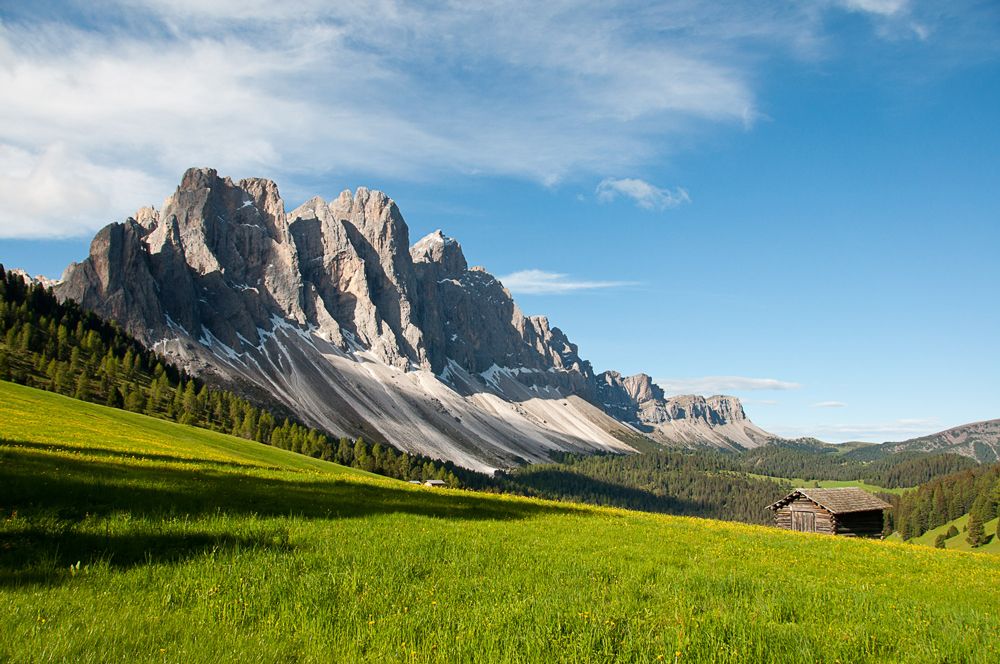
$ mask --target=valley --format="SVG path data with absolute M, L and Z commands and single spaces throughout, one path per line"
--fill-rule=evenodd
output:
M 1000 151 L 1000 2 L 868 0 L 729 2 L 201 2 L 50 0 L 0 3 L 0 664 L 366 664 L 884 664 L 1000 663 L 1000 331 L 997 155 Z

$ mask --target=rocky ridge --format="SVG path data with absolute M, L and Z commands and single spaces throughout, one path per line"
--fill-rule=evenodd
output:
M 640 432 L 662 444 L 746 447 L 764 443 L 769 436 L 751 424 L 733 397 L 665 397 L 646 375 L 624 378 L 613 372 L 596 375 L 564 333 L 543 317 L 524 315 L 501 283 L 481 267 L 469 267 L 459 242 L 437 231 L 410 245 L 409 231 L 395 203 L 383 193 L 362 188 L 328 201 L 314 197 L 288 214 L 274 182 L 255 178 L 233 181 L 209 169 L 189 169 L 160 210 L 141 208 L 133 218 L 103 228 L 94 239 L 87 260 L 69 267 L 54 292 L 110 319 L 195 373 L 262 399 L 275 399 L 308 422 L 337 434 L 363 434 L 406 450 L 450 459 L 473 468 L 488 469 L 547 459 L 552 451 L 629 451 L 621 440 Z
M 898 442 L 887 442 L 878 446 L 880 452 L 889 453 L 913 452 L 932 453 L 951 453 L 969 457 L 981 463 L 994 463 L 1000 461 L 1000 419 L 995 419 L 966 424 L 933 434 Z
M 718 395 L 707 397 L 696 395 L 666 396 L 646 373 L 625 377 L 611 370 L 598 375 L 598 397 L 605 411 L 621 421 L 629 424 L 656 442 L 668 446 L 694 447 L 707 445 L 734 450 L 756 447 L 772 440 L 775 436 L 759 428 L 748 419 L 739 400 L 735 397 Z

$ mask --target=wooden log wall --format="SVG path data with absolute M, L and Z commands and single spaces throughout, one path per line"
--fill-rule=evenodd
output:
M 815 532 L 832 534 L 836 532 L 834 517 L 830 512 L 805 497 L 800 496 L 791 502 L 775 510 L 775 525 L 780 528 L 792 530 L 793 526 L 792 511 L 810 512 L 815 515 Z

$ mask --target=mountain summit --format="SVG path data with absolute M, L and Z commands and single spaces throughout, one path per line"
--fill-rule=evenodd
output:
M 327 202 L 316 196 L 288 214 L 274 181 L 254 178 L 234 182 L 211 169 L 189 169 L 160 211 L 142 207 L 133 218 L 104 227 L 93 240 L 88 259 L 69 267 L 54 292 L 110 319 L 197 375 L 291 410 L 306 422 L 336 434 L 356 435 L 482 470 L 550 459 L 553 452 L 631 451 L 623 441 L 642 434 L 661 444 L 736 448 L 760 445 L 772 437 L 750 423 L 734 397 L 667 397 L 646 375 L 624 378 L 612 371 L 597 375 L 562 331 L 540 316 L 524 316 L 500 281 L 480 267 L 469 268 L 460 244 L 437 230 L 410 246 L 409 230 L 394 202 L 381 192 L 360 188 Z

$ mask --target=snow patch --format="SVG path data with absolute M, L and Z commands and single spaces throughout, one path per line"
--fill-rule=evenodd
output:
M 175 322 L 168 314 L 164 313 L 165 322 L 166 322 L 168 329 L 181 331 L 185 336 L 191 336 L 189 332 L 181 325 Z
M 216 337 L 203 325 L 202 328 L 202 335 L 199 337 L 198 342 L 210 349 L 214 355 L 221 358 L 224 357 L 232 361 L 236 361 L 242 363 L 241 356 L 236 351 Z

